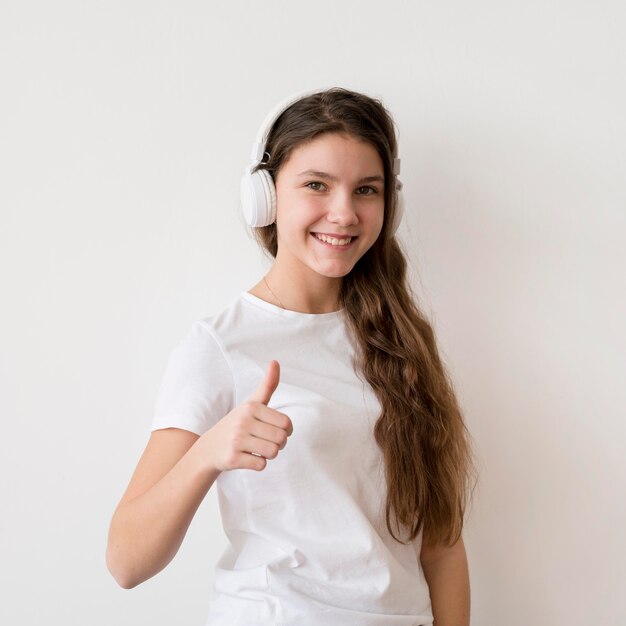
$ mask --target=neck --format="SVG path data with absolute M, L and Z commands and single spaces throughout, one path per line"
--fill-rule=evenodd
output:
M 298 312 L 316 314 L 334 312 L 340 309 L 338 298 L 340 278 L 319 277 L 325 279 L 312 285 L 310 281 L 298 280 L 290 280 L 286 277 L 282 277 L 272 268 L 257 286 L 261 285 L 265 295 L 271 302 L 282 308 Z M 302 289 L 303 284 L 307 284 L 307 290 Z

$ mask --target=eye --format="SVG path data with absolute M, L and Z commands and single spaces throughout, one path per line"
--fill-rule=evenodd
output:
M 369 190 L 369 192 L 361 193 L 358 195 L 372 195 L 378 193 L 377 189 L 369 186 L 359 187 L 359 191 L 364 190 Z
M 312 185 L 324 185 L 324 183 L 313 181 L 308 183 L 305 186 L 313 190 L 314 191 L 316 191 L 321 190 L 315 187 L 309 187 Z

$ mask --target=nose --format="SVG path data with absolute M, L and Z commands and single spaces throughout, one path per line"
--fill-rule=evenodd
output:
M 350 191 L 337 192 L 331 202 L 327 217 L 329 222 L 341 225 L 350 225 L 358 223 L 358 215 L 357 215 L 355 199 Z

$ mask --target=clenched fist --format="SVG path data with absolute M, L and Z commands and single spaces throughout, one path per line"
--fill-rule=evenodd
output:
M 201 436 L 198 444 L 202 446 L 213 467 L 219 471 L 238 469 L 253 469 L 259 471 L 265 469 L 268 459 L 274 459 L 287 443 L 287 438 L 293 433 L 293 426 L 290 417 L 267 406 L 278 385 L 280 376 L 280 367 L 278 361 L 272 360 L 263 381 L 249 399 L 238 406 L 221 419 L 217 424 Z

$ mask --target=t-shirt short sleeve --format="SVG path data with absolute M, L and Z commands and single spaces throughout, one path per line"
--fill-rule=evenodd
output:
M 207 321 L 195 321 L 188 335 L 176 347 L 170 355 L 162 381 L 157 394 L 151 427 L 151 431 L 171 427 L 179 428 L 202 435 L 235 407 L 234 379 L 220 341 Z

